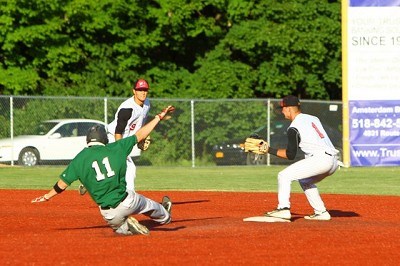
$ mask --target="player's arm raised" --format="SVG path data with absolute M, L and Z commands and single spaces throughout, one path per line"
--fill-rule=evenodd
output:
M 170 118 L 169 117 L 168 114 L 174 111 L 175 109 L 174 107 L 170 105 L 171 106 L 166 107 L 163 111 L 156 115 L 155 118 L 138 130 L 136 133 L 137 142 L 139 142 L 145 139 L 151 132 L 161 120 Z

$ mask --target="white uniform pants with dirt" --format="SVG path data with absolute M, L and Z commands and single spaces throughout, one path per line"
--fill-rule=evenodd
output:
M 278 175 L 278 208 L 290 207 L 291 182 L 298 180 L 306 196 L 308 201 L 316 213 L 324 212 L 326 209 L 323 201 L 322 200 L 317 187 L 315 184 L 322 180 L 326 177 L 333 174 L 338 167 L 337 157 L 322 153 L 304 159 L 292 164 L 283 170 Z
M 132 191 L 127 191 L 128 195 L 125 200 L 120 203 L 116 208 L 112 208 L 105 210 L 100 208 L 100 211 L 105 221 L 113 228 L 115 232 L 121 234 L 129 235 L 131 234 L 128 228 L 127 219 L 130 215 L 135 214 L 143 214 L 149 217 L 155 221 L 163 224 L 169 221 L 170 215 L 167 211 L 161 204 Z

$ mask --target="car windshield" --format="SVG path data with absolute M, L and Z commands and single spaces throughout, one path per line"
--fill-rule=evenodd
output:
M 37 126 L 32 133 L 34 135 L 43 135 L 47 134 L 50 130 L 51 129 L 59 123 L 56 122 L 43 122 L 37 125 Z

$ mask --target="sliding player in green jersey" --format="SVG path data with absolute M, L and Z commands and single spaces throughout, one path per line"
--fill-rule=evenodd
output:
M 161 204 L 145 197 L 131 190 L 126 190 L 126 181 L 125 176 L 127 164 L 126 159 L 135 144 L 146 138 L 159 122 L 165 118 L 167 114 L 173 111 L 174 107 L 168 106 L 150 122 L 144 126 L 132 136 L 125 138 L 113 143 L 108 144 L 107 134 L 104 128 L 100 125 L 90 128 L 87 137 L 87 141 L 88 147 L 81 151 L 71 162 L 65 170 L 60 176 L 60 179 L 49 192 L 42 196 L 32 200 L 32 203 L 45 202 L 64 191 L 73 182 L 79 180 L 86 188 L 89 194 L 99 207 L 101 213 L 104 219 L 116 233 L 127 235 L 138 234 L 148 235 L 149 231 L 145 226 L 140 224 L 135 218 L 130 216 L 133 214 L 144 214 L 160 224 L 167 224 L 171 222 L 171 215 L 170 215 L 172 204 L 170 200 L 167 196 L 164 197 Z

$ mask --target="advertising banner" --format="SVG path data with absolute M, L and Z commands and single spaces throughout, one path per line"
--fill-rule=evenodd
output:
M 346 24 L 346 50 L 344 59 L 347 63 L 344 68 L 347 72 L 344 79 L 344 102 L 348 102 L 348 121 L 343 122 L 348 123 L 350 166 L 387 166 L 400 165 L 400 25 L 400 0 L 351 0 L 346 11 L 347 17 Z
M 400 101 L 352 101 L 349 108 L 350 112 L 351 122 L 350 126 L 351 160 L 353 166 L 399 165 L 400 161 Z

